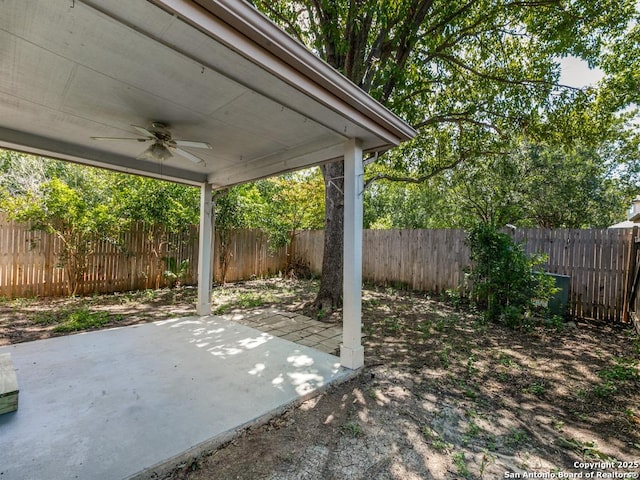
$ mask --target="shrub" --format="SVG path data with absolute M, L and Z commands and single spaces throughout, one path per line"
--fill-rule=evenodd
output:
M 472 284 L 472 298 L 479 308 L 484 309 L 487 320 L 497 321 L 515 328 L 523 326 L 537 311 L 546 314 L 548 300 L 556 292 L 554 278 L 541 274 L 540 266 L 546 259 L 543 255 L 530 256 L 526 254 L 522 245 L 514 242 L 509 235 L 499 232 L 495 227 L 485 224 L 480 224 L 469 231 L 472 266 L 470 273 Z

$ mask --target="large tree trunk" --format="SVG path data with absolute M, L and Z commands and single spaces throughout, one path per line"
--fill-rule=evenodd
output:
M 344 195 L 344 161 L 334 162 L 321 167 L 325 185 L 325 227 L 323 261 L 320 288 L 313 305 L 316 309 L 328 312 L 342 305 L 343 279 Z

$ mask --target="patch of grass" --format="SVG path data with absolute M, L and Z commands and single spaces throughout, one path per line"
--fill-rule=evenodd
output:
M 535 382 L 531 384 L 524 390 L 527 392 L 534 395 L 538 396 L 542 396 L 546 391 L 546 387 L 543 383 L 537 382 Z
M 261 306 L 269 302 L 273 301 L 273 296 L 269 294 L 263 295 L 259 293 L 254 292 L 240 293 L 236 301 L 236 305 L 242 308 L 252 308 Z
M 235 306 L 231 303 L 225 303 L 215 308 L 213 312 L 216 315 L 222 315 L 226 313 L 234 307 Z
M 608 461 L 613 461 L 616 459 L 613 459 L 598 449 L 596 442 L 592 441 L 582 441 L 572 438 L 564 438 L 560 437 L 554 442 L 558 445 L 566 449 L 572 450 L 579 454 L 586 459 L 592 459 Z
M 42 312 L 38 312 L 31 320 L 35 323 L 41 325 L 49 325 L 56 324 L 62 321 L 63 316 L 64 318 L 65 312 L 63 311 L 57 311 L 53 310 L 53 311 Z
M 386 327 L 392 331 L 393 333 L 397 333 L 401 330 L 402 326 L 398 319 L 396 318 L 386 318 L 384 321 Z
M 556 431 L 560 432 L 563 430 L 565 423 L 564 425 L 564 421 L 559 420 L 555 418 L 552 418 L 552 423 L 553 427 Z
M 65 333 L 94 328 L 100 328 L 107 324 L 113 319 L 121 319 L 121 315 L 114 318 L 107 312 L 99 312 L 91 311 L 85 307 L 80 308 L 69 312 L 62 317 L 62 322 L 57 325 L 54 329 L 55 332 L 61 333 Z
M 214 310 L 214 314 L 221 315 L 235 308 L 256 308 L 275 301 L 275 296 L 271 293 L 266 293 L 266 294 L 255 292 L 241 292 L 236 294 L 234 298 L 230 301 L 220 305 Z M 235 292 L 228 292 L 232 297 Z
M 362 428 L 360 424 L 356 422 L 347 422 L 339 427 L 341 432 L 344 434 L 349 435 L 354 438 L 362 436 L 363 434 Z
M 136 302 L 150 302 L 154 300 L 158 297 L 160 291 L 153 289 L 144 289 L 146 290 L 141 290 L 133 292 L 130 292 L 124 295 L 131 301 Z
M 636 368 L 637 360 L 618 357 L 614 366 L 600 370 L 596 373 L 599 377 L 607 382 L 636 380 L 640 378 L 640 374 Z
M 616 393 L 618 389 L 616 385 L 611 381 L 605 381 L 605 382 L 593 386 L 591 390 L 594 395 L 600 398 L 605 399 L 610 397 Z
M 517 446 L 527 441 L 528 439 L 528 434 L 524 430 L 520 429 L 514 429 L 516 428 L 510 430 L 508 435 L 506 439 L 506 444 L 510 446 Z
M 445 345 L 442 351 L 438 355 L 440 362 L 444 368 L 449 368 L 450 364 L 449 358 L 449 354 L 451 350 L 451 346 L 447 345 Z
M 500 352 L 498 358 L 499 363 L 503 366 L 508 368 L 517 367 L 517 363 L 514 361 L 512 357 L 507 354 L 503 352 Z
M 467 427 L 465 434 L 470 437 L 476 437 L 480 434 L 481 430 L 481 429 L 475 422 L 471 421 Z
M 476 358 L 475 354 L 471 354 L 468 359 L 467 362 L 466 366 L 467 374 L 469 377 L 474 376 L 478 371 L 478 370 L 474 365 L 477 359 Z
M 427 340 L 430 338 L 431 334 L 431 326 L 428 322 L 424 321 L 426 322 L 422 322 L 418 325 L 418 329 L 423 340 Z
M 377 390 L 374 388 L 372 387 L 368 389 L 368 393 L 369 397 L 376 401 L 380 399 L 379 398 Z
M 436 439 L 431 442 L 431 445 L 433 449 L 439 452 L 444 452 L 451 448 L 452 446 L 451 444 L 447 443 L 441 439 Z
M 457 452 L 452 455 L 452 461 L 457 470 L 458 474 L 464 477 L 467 477 L 471 474 L 466 464 L 464 452 Z

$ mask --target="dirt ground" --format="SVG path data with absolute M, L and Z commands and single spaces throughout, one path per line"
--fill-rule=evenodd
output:
M 632 330 L 585 322 L 534 327 L 522 332 L 483 322 L 471 311 L 423 294 L 390 289 L 366 288 L 363 301 L 366 365 L 360 376 L 309 401 L 264 425 L 244 432 L 240 437 L 206 456 L 177 468 L 170 477 L 175 480 L 236 479 L 444 479 L 553 478 L 640 478 L 640 341 Z M 69 299 L 0 301 L 0 345 L 64 334 L 75 328 L 104 328 L 194 313 L 195 289 L 186 288 Z M 314 297 L 315 281 L 256 280 L 215 289 L 214 296 L 217 313 L 275 305 L 284 310 L 304 312 L 304 303 Z M 339 313 L 324 320 L 339 321 Z

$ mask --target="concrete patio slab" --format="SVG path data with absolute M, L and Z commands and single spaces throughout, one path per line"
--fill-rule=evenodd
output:
M 145 478 L 229 440 L 238 430 L 267 419 L 332 383 L 348 379 L 355 373 L 340 366 L 335 356 L 291 342 L 220 317 L 211 316 L 174 319 L 147 324 L 62 337 L 2 347 L 0 353 L 11 352 L 20 386 L 19 411 L 0 415 L 0 476 L 3 480 L 42 479 L 108 479 Z

